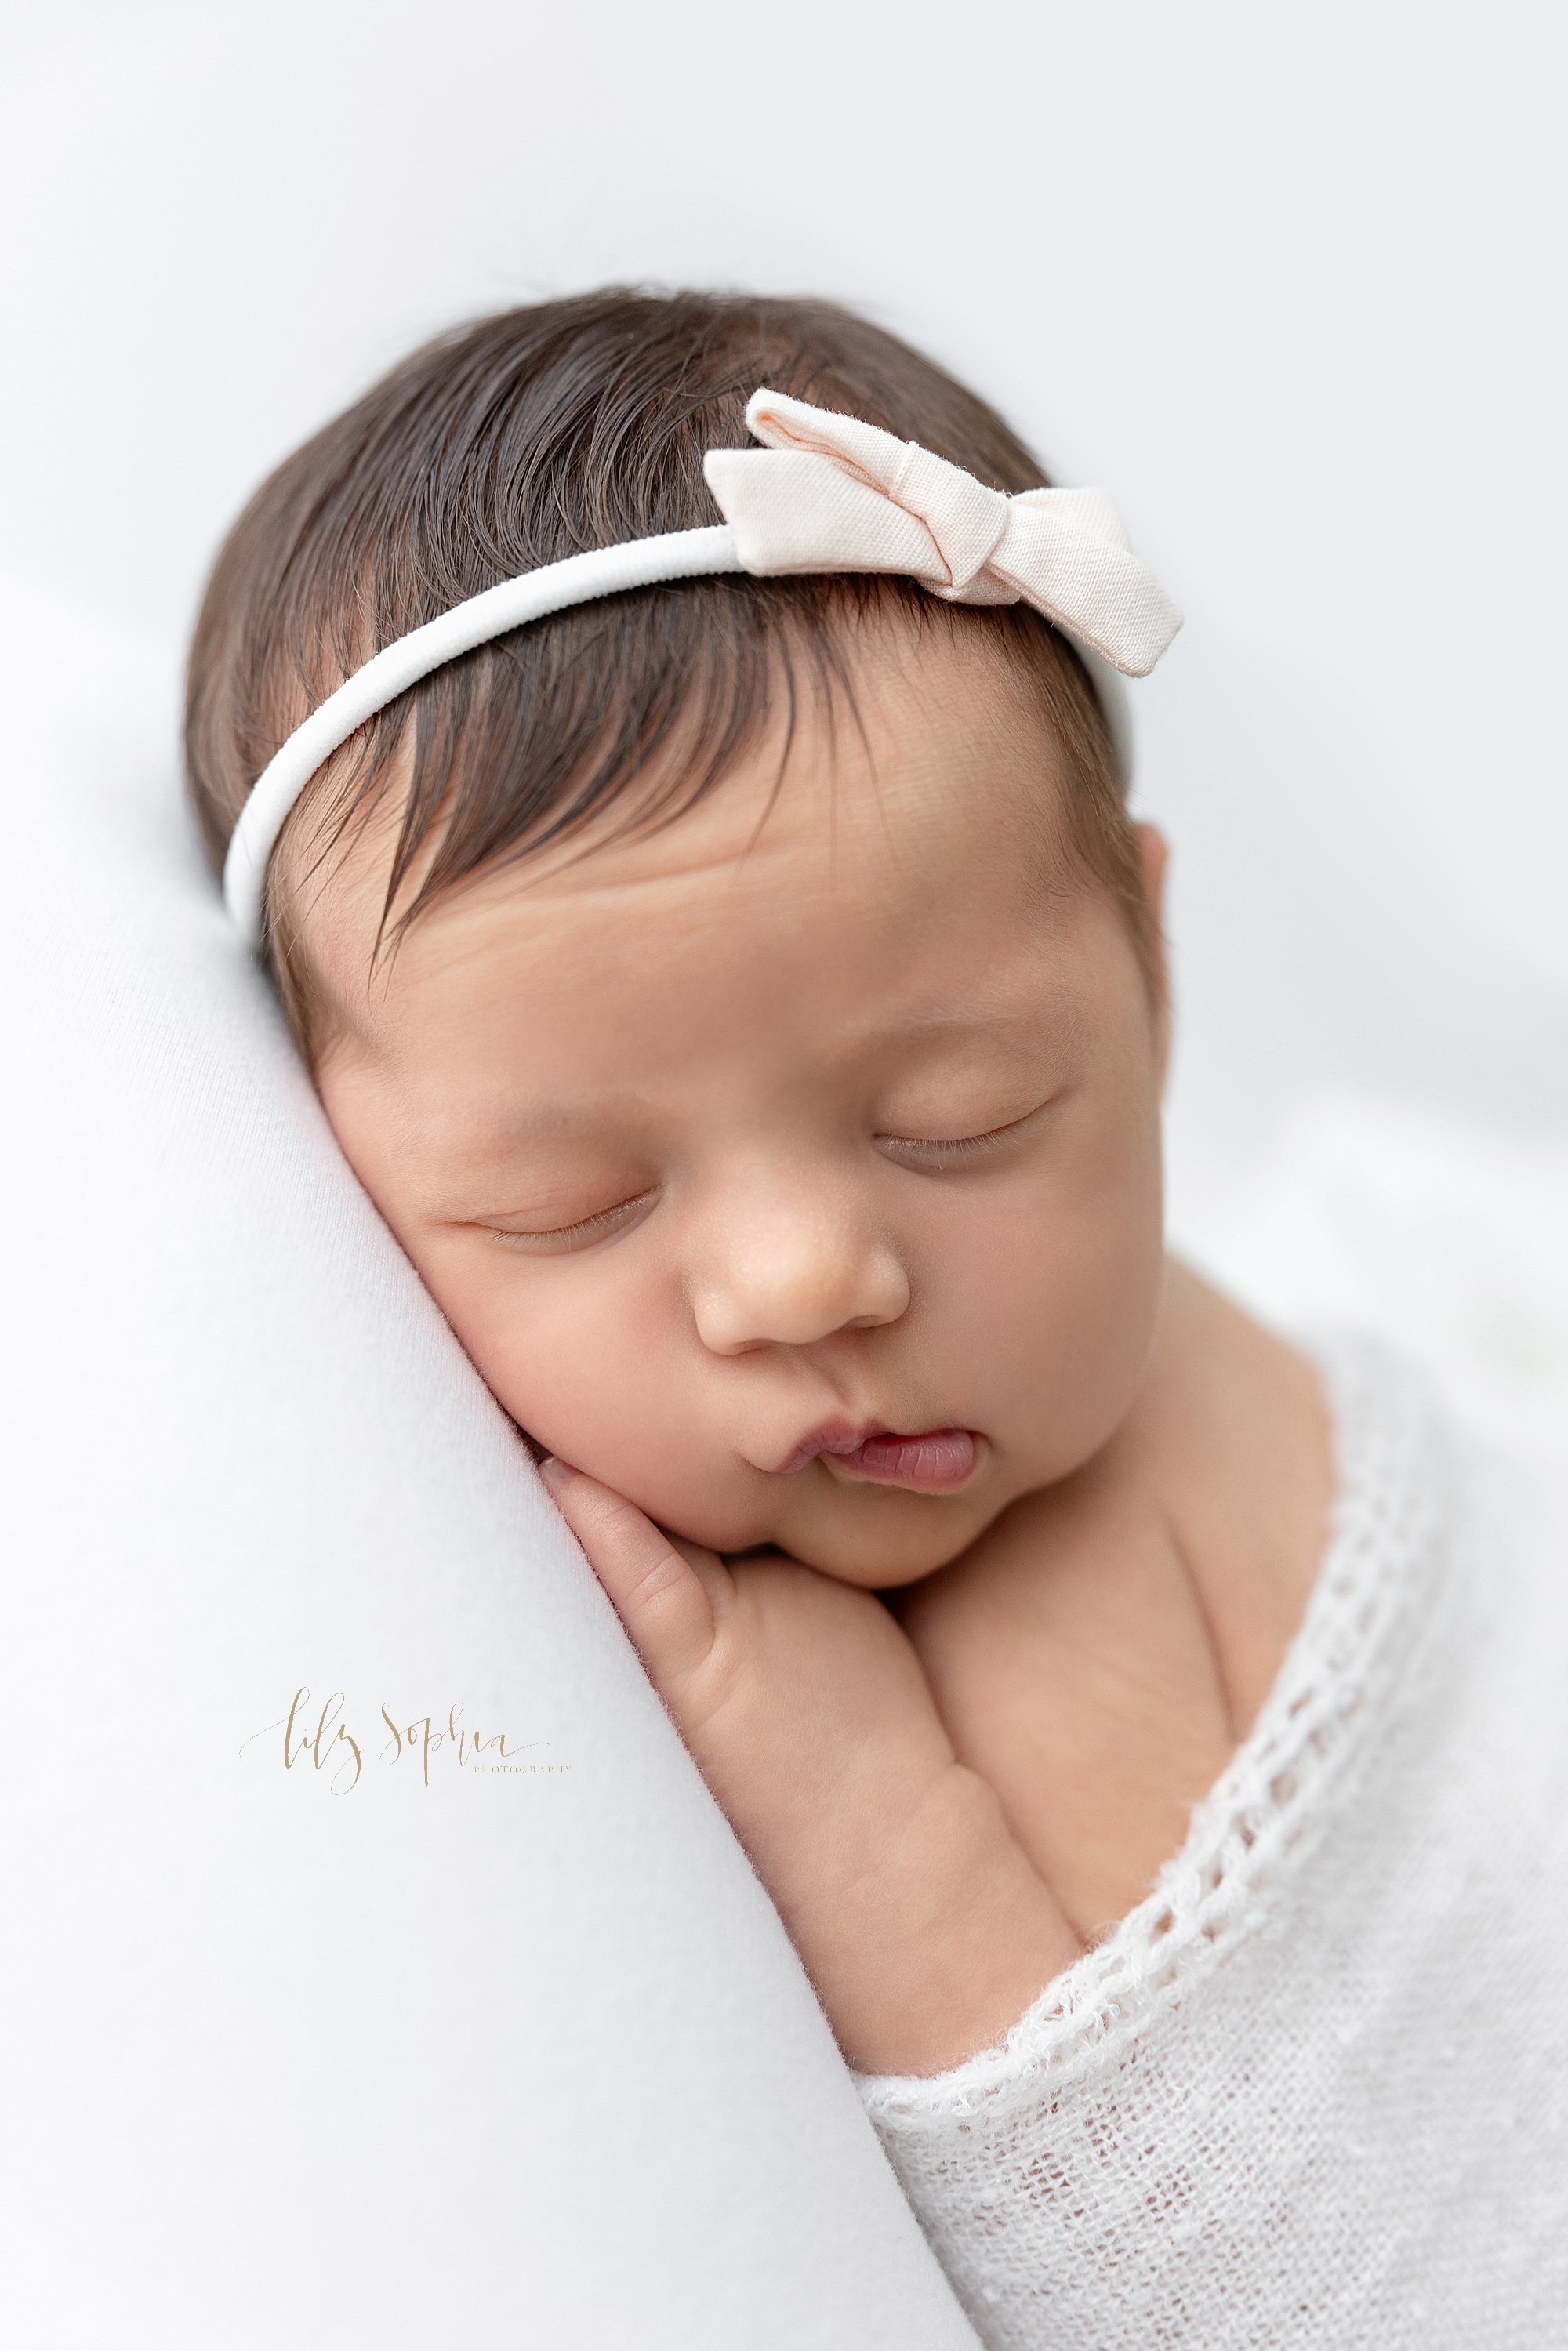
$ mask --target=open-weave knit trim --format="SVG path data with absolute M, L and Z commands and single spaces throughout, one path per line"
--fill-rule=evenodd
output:
M 1321 1826 L 1329 1790 L 1382 1713 L 1385 1692 L 1407 1661 L 1410 1644 L 1394 1637 L 1412 1599 L 1432 1573 L 1437 1520 L 1438 1454 L 1422 1389 L 1403 1368 L 1370 1342 L 1334 1340 L 1312 1348 L 1325 1378 L 1335 1432 L 1337 1493 L 1330 1539 L 1303 1623 L 1254 1727 L 1193 1819 L 1183 1850 L 1162 1870 L 1152 1892 L 1107 1938 L 1050 1985 L 1001 2043 L 936 2076 L 855 2076 L 869 2114 L 883 2132 L 915 2131 L 935 2120 L 998 2113 L 1099 2069 L 1239 1941 L 1266 1922 L 1268 1888 Z

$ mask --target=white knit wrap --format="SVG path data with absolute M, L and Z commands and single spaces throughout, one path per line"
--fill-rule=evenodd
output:
M 1563 2342 L 1568 2294 L 1568 1711 L 1561 1693 L 1568 1641 L 1568 1550 L 1558 1500 L 1521 1501 L 1518 1469 L 1495 1467 L 1435 1421 L 1415 1380 L 1380 1351 L 1345 1346 L 1328 1352 L 1341 1464 L 1337 1525 L 1303 1626 L 1261 1715 L 1147 1899 L 1038 2001 L 1000 2046 L 934 2080 L 861 2076 L 864 2103 L 911 2201 L 989 2351 L 1471 2351 Z

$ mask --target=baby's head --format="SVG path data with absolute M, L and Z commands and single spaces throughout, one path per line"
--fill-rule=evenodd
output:
M 1010 1502 L 1084 1464 L 1125 1418 L 1149 1354 L 1163 1276 L 1159 1104 L 1165 1040 L 1157 841 L 1128 819 L 1103 707 L 1068 640 L 1027 604 L 945 603 L 909 578 L 852 574 L 684 579 L 557 613 L 448 663 L 368 722 L 318 769 L 283 827 L 267 883 L 267 946 L 289 1017 L 342 1148 L 499 1401 L 533 1440 L 617 1489 L 672 1531 L 730 1553 L 769 1542 L 851 1583 L 886 1588 L 952 1560 Z M 715 523 L 704 452 L 747 446 L 747 399 L 760 384 L 881 426 L 1012 494 L 1044 477 L 992 411 L 899 341 L 825 304 L 607 294 L 510 312 L 419 352 L 279 469 L 240 519 L 215 568 L 193 647 L 187 752 L 204 836 L 220 859 L 252 783 L 296 725 L 376 650 L 493 584 L 580 550 Z

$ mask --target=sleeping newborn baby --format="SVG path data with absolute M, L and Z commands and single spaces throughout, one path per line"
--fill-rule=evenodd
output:
M 1321 1368 L 1164 1252 L 1159 1108 L 1168 1033 L 1158 836 L 1128 816 L 1118 707 L 1103 664 L 1148 668 L 1176 621 L 1119 538 L 1061 498 L 994 413 L 904 345 L 827 305 L 612 293 L 510 312 L 422 350 L 279 469 L 241 518 L 214 570 L 192 656 L 188 757 L 207 841 L 255 915 L 289 1018 L 344 1154 L 517 1428 L 797 1945 L 848 2063 L 916 2132 L 924 2082 L 952 2074 L 970 2116 L 1009 2089 L 997 2053 L 1143 1907 L 1260 1719 L 1321 1578 L 1349 1445 Z M 462 646 L 305 749 L 265 831 L 235 840 L 254 781 L 297 727 L 376 653 L 509 579 L 672 532 L 740 548 L 683 578 L 648 571 Z M 1054 2342 L 1051 2241 L 1007 2218 L 1009 2195 L 1040 2207 L 1043 2170 L 1012 2098 L 1014 2141 L 963 2191 L 952 2137 L 910 2191 L 988 2341 Z M 1154 2276 L 1164 2220 L 1137 2212 L 1116 2224 Z M 1022 521 L 977 558 L 964 532 L 1010 506 Z M 1076 2303 L 1084 2344 L 1124 2339 Z

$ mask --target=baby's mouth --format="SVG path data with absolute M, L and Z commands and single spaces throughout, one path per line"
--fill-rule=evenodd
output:
M 877 1430 L 867 1433 L 823 1429 L 801 1443 L 779 1474 L 793 1474 L 818 1459 L 830 1475 L 843 1482 L 873 1482 L 926 1493 L 953 1491 L 967 1482 L 975 1468 L 977 1454 L 977 1437 L 968 1430 L 948 1427 L 911 1434 Z

